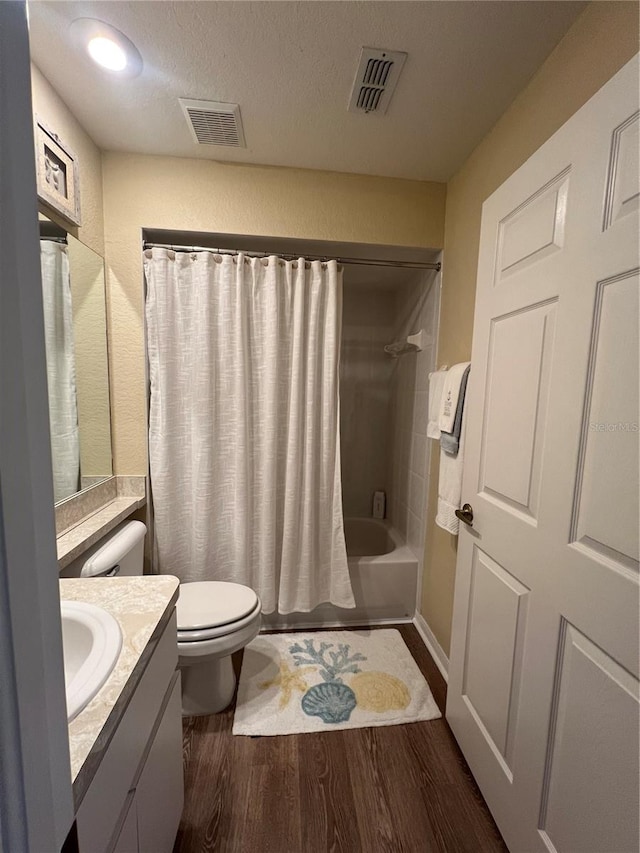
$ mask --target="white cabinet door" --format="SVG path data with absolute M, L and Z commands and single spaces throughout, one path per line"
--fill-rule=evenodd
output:
M 126 804 L 129 791 L 136 787 L 136 782 L 144 757 L 173 678 L 177 662 L 176 617 L 174 612 L 169 620 L 111 740 L 103 754 L 99 766 L 76 815 L 80 853 L 104 853 L 109 850 L 112 839 Z M 180 728 L 180 713 L 176 718 L 176 725 Z M 182 773 L 178 778 L 182 783 Z
M 638 264 L 638 60 L 633 59 L 484 203 L 483 210 L 462 500 L 473 505 L 474 528 L 462 527 L 459 542 L 447 717 L 510 850 L 575 853 L 631 853 L 638 850 L 638 436 Z
M 126 816 L 122 825 L 116 841 L 111 853 L 138 853 L 138 843 L 137 814 L 135 798 L 135 791 L 131 791 L 129 794 Z
M 136 788 L 136 804 L 138 820 L 138 835 L 139 853 L 171 853 L 179 826 L 184 800 L 182 746 L 181 681 L 178 673 L 167 705 Z

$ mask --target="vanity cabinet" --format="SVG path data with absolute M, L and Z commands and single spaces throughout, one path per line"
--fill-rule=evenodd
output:
M 139 853 L 171 853 L 175 839 L 183 807 L 183 780 L 181 716 L 181 689 L 179 673 L 177 674 L 170 698 L 157 730 L 152 747 L 136 787 L 138 846 Z M 176 718 L 180 725 L 179 737 L 176 738 Z M 167 772 L 169 767 L 175 772 Z
M 180 676 L 177 666 L 176 618 L 174 612 L 161 635 L 115 732 L 106 747 L 99 766 L 76 815 L 79 853 L 171 853 L 178 828 L 183 805 L 182 733 Z
M 130 791 L 125 803 L 124 815 L 124 822 L 120 825 L 115 845 L 112 849 L 112 853 L 130 853 L 139 849 L 138 837 L 137 804 L 135 800 L 136 794 L 136 789 Z

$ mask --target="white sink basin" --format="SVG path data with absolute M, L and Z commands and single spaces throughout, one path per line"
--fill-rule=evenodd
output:
M 98 692 L 111 673 L 118 658 L 122 644 L 122 636 L 120 627 L 116 619 L 104 609 L 88 603 L 62 600 L 61 605 L 65 681 L 68 721 L 74 719 Z

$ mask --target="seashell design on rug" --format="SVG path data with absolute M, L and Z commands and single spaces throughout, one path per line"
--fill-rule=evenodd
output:
M 356 697 L 352 689 L 344 684 L 336 682 L 324 682 L 319 684 L 312 686 L 302 698 L 302 708 L 308 716 L 318 716 L 326 723 L 338 723 L 348 720 L 353 710 L 356 706 Z

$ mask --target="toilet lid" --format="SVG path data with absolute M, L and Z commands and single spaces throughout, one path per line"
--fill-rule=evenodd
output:
M 181 583 L 177 609 L 177 631 L 196 630 L 224 625 L 240 620 L 255 609 L 258 601 L 256 593 L 248 587 L 234 583 L 210 581 Z

